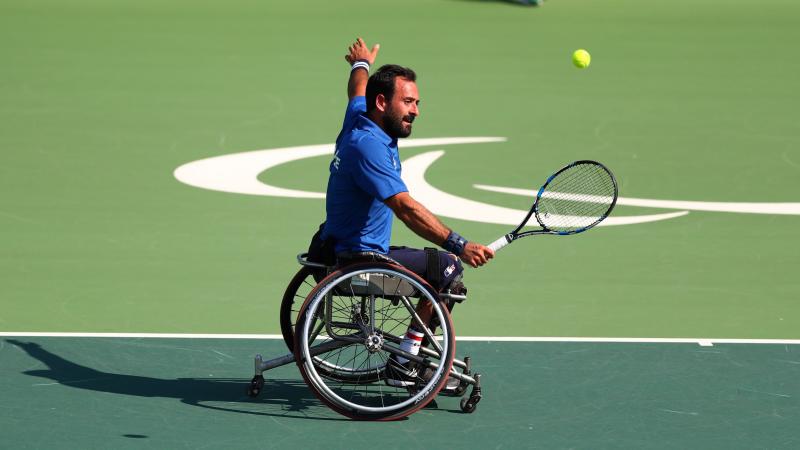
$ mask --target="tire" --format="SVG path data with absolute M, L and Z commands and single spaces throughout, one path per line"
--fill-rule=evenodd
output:
M 308 295 L 317 283 L 314 278 L 314 270 L 310 267 L 306 266 L 302 266 L 290 281 L 283 295 L 280 310 L 280 323 L 282 335 L 286 345 L 290 352 L 294 352 L 294 330 L 297 318 L 300 308 Z
M 283 296 L 280 311 L 280 321 L 282 336 L 290 352 L 294 353 L 295 329 L 300 310 L 307 296 L 317 284 L 314 275 L 316 269 L 306 266 L 302 266 L 292 279 L 286 289 Z M 380 378 L 380 372 L 363 373 L 363 371 L 354 371 L 350 368 L 338 366 L 329 363 L 325 364 L 321 363 L 317 369 L 321 375 L 335 380 L 345 381 L 355 384 L 372 383 Z
M 357 420 L 393 420 L 403 418 L 427 405 L 438 393 L 446 383 L 455 353 L 455 337 L 449 312 L 432 287 L 412 272 L 395 264 L 372 262 L 350 266 L 332 273 L 318 284 L 308 296 L 300 311 L 298 318 L 294 345 L 296 362 L 305 381 L 318 398 L 338 413 Z M 418 367 L 418 374 L 412 387 L 391 387 L 386 380 L 385 365 L 392 354 L 397 354 L 400 343 L 412 318 L 413 302 L 424 300 L 432 303 L 434 316 L 439 322 L 434 348 L 426 350 L 426 360 L 433 362 L 436 366 Z M 327 364 L 336 365 L 338 373 L 347 373 L 350 377 L 331 378 L 324 370 Z M 325 324 L 326 308 L 330 308 L 331 325 Z M 400 296 L 392 293 L 406 292 L 407 306 Z M 389 285 L 395 286 L 393 292 L 386 292 Z M 365 382 L 361 377 L 368 377 L 371 381 Z

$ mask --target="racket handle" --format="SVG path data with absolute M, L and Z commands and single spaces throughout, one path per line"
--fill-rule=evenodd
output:
M 505 235 L 493 242 L 487 246 L 495 252 L 504 247 L 510 243 L 510 241 L 507 236 L 508 235 Z

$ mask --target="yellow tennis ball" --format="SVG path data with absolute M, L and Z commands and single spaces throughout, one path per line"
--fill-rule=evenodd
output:
M 579 49 L 574 52 L 572 56 L 572 60 L 575 66 L 582 69 L 588 67 L 590 63 L 591 59 L 591 55 L 587 51 L 583 49 Z

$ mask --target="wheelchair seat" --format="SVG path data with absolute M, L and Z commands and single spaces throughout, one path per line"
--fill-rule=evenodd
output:
M 402 266 L 403 265 L 386 255 L 380 253 L 368 251 L 362 251 L 358 252 L 341 252 L 336 254 L 337 261 L 340 268 L 351 264 L 365 262 L 384 262 Z

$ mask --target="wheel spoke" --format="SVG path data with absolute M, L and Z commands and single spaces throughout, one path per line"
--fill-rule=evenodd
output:
M 392 265 L 375 263 L 375 268 L 368 266 L 345 268 L 331 274 L 305 302 L 304 320 L 297 324 L 297 331 L 308 335 L 297 342 L 304 343 L 300 350 L 303 358 L 300 367 L 310 387 L 337 411 L 361 418 L 398 418 L 417 410 L 433 398 L 446 380 L 453 358 L 452 338 L 449 314 L 431 293 L 415 276 Z M 429 301 L 433 305 L 434 315 L 443 325 L 434 332 L 426 326 L 427 345 L 434 347 L 435 351 L 427 349 L 408 366 L 417 372 L 405 380 L 415 382 L 414 390 L 386 379 L 403 381 L 399 374 L 388 374 L 386 368 L 391 354 L 396 353 L 409 324 L 421 321 L 409 299 L 401 296 L 414 290 L 420 296 L 419 301 Z M 310 357 L 309 344 L 338 342 L 342 345 Z M 435 375 L 429 377 L 427 371 Z

